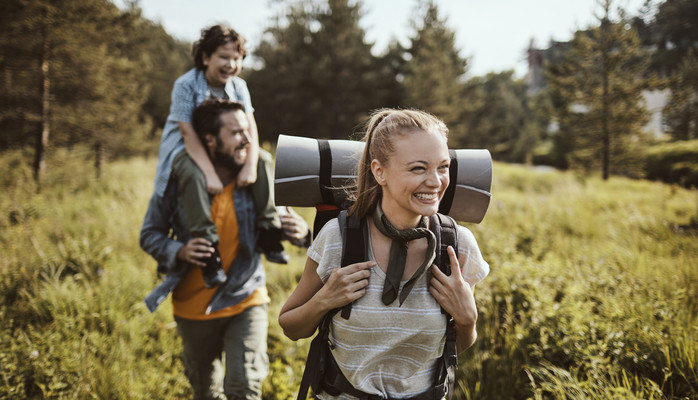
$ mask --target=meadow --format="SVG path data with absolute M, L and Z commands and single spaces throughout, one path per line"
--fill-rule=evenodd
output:
M 470 225 L 491 268 L 491 275 L 475 288 L 479 312 L 477 343 L 459 357 L 457 399 L 698 399 L 698 190 L 654 182 L 613 177 L 607 181 L 554 170 L 494 163 L 493 201 L 482 224 Z M 39 191 L 28 168 L 31 154 L 18 151 L 0 153 L 0 363 L 0 399 L 177 399 L 191 396 L 179 356 L 181 349 L 168 301 L 150 315 L 142 300 L 157 282 L 155 262 L 138 247 L 139 230 L 152 187 L 155 158 L 135 158 L 106 163 L 98 180 L 86 152 L 77 147 L 70 151 L 54 149 L 47 161 L 49 167 Z M 284 337 L 276 321 L 279 310 L 300 276 L 305 256 L 302 250 L 288 247 L 292 260 L 288 266 L 267 264 L 267 285 L 271 296 L 269 346 L 271 373 L 264 386 L 264 399 L 294 399 L 301 376 L 309 340 L 292 342 Z M 313 209 L 302 209 L 301 214 L 312 222 Z

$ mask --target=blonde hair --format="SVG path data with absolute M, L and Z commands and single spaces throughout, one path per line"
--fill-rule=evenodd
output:
M 440 134 L 447 139 L 448 135 L 448 129 L 444 122 L 433 115 L 424 111 L 407 109 L 380 109 L 373 112 L 366 124 L 366 129 L 363 140 L 366 144 L 358 166 L 354 202 L 349 210 L 349 214 L 355 214 L 360 218 L 364 218 L 372 212 L 382 197 L 382 190 L 372 173 L 371 164 L 374 159 L 385 165 L 388 164 L 390 154 L 394 152 L 393 137 L 402 136 L 408 133 L 420 130 L 427 132 Z

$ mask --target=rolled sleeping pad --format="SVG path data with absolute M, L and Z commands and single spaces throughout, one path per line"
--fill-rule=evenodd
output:
M 346 186 L 353 184 L 356 174 L 357 166 L 364 148 L 365 142 L 348 140 L 328 140 L 285 135 L 279 135 L 277 144 L 275 166 L 275 197 L 276 205 L 304 207 L 314 207 L 320 205 L 332 205 L 341 206 L 347 198 Z M 459 221 L 475 223 L 481 222 L 485 215 L 491 199 L 492 161 L 489 151 L 485 149 L 458 149 L 448 151 L 451 155 L 450 183 L 440 203 L 439 211 Z

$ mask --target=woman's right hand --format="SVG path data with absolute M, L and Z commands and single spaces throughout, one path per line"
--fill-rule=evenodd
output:
M 370 269 L 376 265 L 376 261 L 366 261 L 334 269 L 325 283 L 316 295 L 316 298 L 330 310 L 336 308 L 346 305 L 364 296 L 369 283 Z

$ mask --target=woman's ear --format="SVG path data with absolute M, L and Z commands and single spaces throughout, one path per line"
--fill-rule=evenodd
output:
M 378 184 L 382 186 L 385 184 L 386 180 L 384 175 L 385 171 L 383 167 L 379 161 L 375 159 L 371 161 L 371 170 L 374 177 L 374 178 Z

